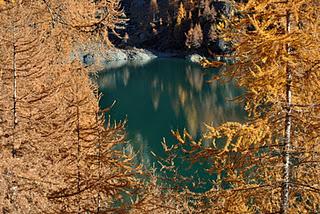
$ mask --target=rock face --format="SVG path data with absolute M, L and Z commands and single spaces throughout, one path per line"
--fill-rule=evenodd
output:
M 108 50 L 105 54 L 105 58 L 106 62 L 117 61 L 148 61 L 157 57 L 156 55 L 149 51 L 142 49 L 134 48 L 132 49 L 125 49 L 127 50 L 121 49 L 112 49 Z
M 126 64 L 133 64 L 138 66 L 141 65 L 145 64 L 158 56 L 149 51 L 142 49 L 132 48 L 134 49 L 111 49 L 105 52 L 103 57 L 104 63 L 103 69 L 108 69 L 120 67 Z
M 144 64 L 157 57 L 157 55 L 149 51 L 142 49 L 135 48 L 129 49 L 125 49 L 109 48 L 103 47 L 99 44 L 91 44 L 89 45 L 80 45 L 77 47 L 75 47 L 71 55 L 71 60 L 78 59 L 87 66 L 94 66 L 99 68 L 97 69 L 103 69 L 114 68 L 122 66 L 127 63 L 139 65 Z
M 107 51 L 101 54 L 103 55 L 99 57 L 102 57 L 105 62 L 106 63 L 116 61 L 127 61 L 128 59 L 127 55 L 123 50 L 119 49 L 109 49 L 111 50 L 107 50 Z

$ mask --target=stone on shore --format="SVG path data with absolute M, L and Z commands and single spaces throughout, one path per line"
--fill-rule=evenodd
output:
M 120 67 L 126 64 L 142 65 L 157 57 L 157 55 L 147 50 L 135 48 L 128 49 L 108 48 L 105 47 L 100 44 L 90 44 L 86 45 L 80 45 L 77 47 L 75 47 L 71 55 L 71 60 L 78 59 L 87 66 L 94 66 L 100 69 L 107 69 Z
M 186 59 L 190 61 L 191 62 L 195 63 L 200 64 L 203 59 L 204 59 L 206 58 L 198 54 L 192 54 L 187 56 L 186 55 Z

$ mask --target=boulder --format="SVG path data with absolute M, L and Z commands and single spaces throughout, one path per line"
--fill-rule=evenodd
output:
M 148 61 L 157 57 L 156 55 L 149 51 L 143 49 L 139 49 L 135 48 L 134 49 L 126 50 L 127 57 L 129 61 Z
M 103 58 L 106 63 L 108 62 L 119 61 L 126 61 L 128 60 L 128 56 L 127 55 L 123 50 L 114 48 L 109 50 L 108 50 L 104 53 L 103 54 Z
M 186 59 L 190 61 L 191 62 L 195 63 L 200 64 L 203 59 L 204 59 L 206 58 L 198 54 L 192 54 L 187 56 L 186 55 Z
M 99 69 L 120 67 L 126 64 L 142 65 L 157 57 L 158 56 L 149 51 L 142 49 L 134 48 L 128 49 L 108 48 L 101 44 L 97 43 L 85 44 L 87 45 L 79 44 L 73 49 L 70 55 L 70 59 L 73 60 L 77 59 L 82 61 L 81 62 L 88 66 L 94 65 L 95 69 L 98 67 Z
M 85 65 L 89 65 L 89 66 L 94 64 L 95 62 L 94 55 L 89 53 L 84 55 L 83 54 L 82 61 Z

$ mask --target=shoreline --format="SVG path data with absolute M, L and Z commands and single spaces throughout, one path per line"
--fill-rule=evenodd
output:
M 99 44 L 92 44 L 84 46 L 79 46 L 75 48 L 71 55 L 71 59 L 79 59 L 85 66 L 93 68 L 94 72 L 104 71 L 110 69 L 118 68 L 127 64 L 130 64 L 138 66 L 144 65 L 154 59 L 159 58 L 180 58 L 185 59 L 193 63 L 197 64 L 201 64 L 201 60 L 207 59 L 215 61 L 229 61 L 228 58 L 219 56 L 215 57 L 206 57 L 200 53 L 192 52 L 179 51 L 171 50 L 167 52 L 163 52 L 155 50 L 149 49 L 145 49 L 133 47 L 119 48 L 114 47 L 112 48 L 107 48 Z

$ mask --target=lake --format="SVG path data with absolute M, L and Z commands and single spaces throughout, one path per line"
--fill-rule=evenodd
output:
M 236 87 L 232 82 L 226 83 L 215 81 L 207 82 L 220 71 L 217 69 L 205 69 L 184 59 L 168 58 L 160 58 L 143 65 L 128 64 L 118 68 L 111 68 L 98 74 L 97 82 L 102 96 L 100 103 L 101 108 L 109 107 L 115 100 L 117 102 L 109 113 L 112 121 L 117 121 L 127 119 L 127 130 L 128 134 L 127 139 L 130 145 L 130 149 L 137 153 L 136 158 L 136 163 L 142 163 L 145 167 L 149 168 L 153 166 L 159 170 L 160 166 L 152 154 L 153 153 L 159 157 L 165 157 L 165 153 L 161 144 L 164 137 L 171 145 L 177 142 L 172 136 L 171 130 L 178 130 L 182 131 L 185 127 L 193 137 L 198 138 L 205 130 L 204 124 L 211 124 L 215 126 L 227 121 L 244 121 L 246 116 L 243 106 L 230 100 L 240 95 L 243 91 Z M 179 172 L 185 176 L 192 175 L 197 180 L 213 180 L 214 176 L 206 174 L 204 163 L 199 163 L 190 167 L 185 163 L 177 163 Z M 207 184 L 202 188 L 208 188 Z

